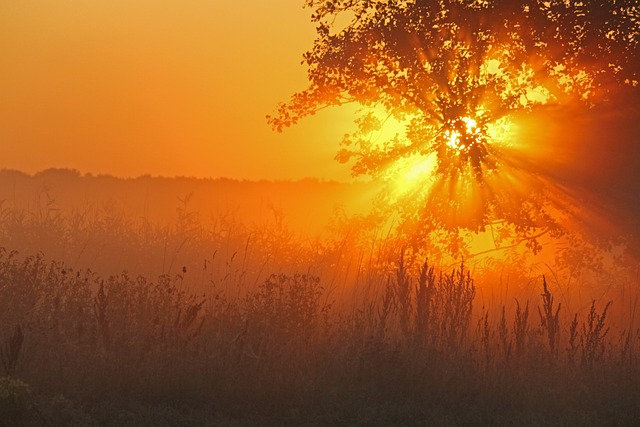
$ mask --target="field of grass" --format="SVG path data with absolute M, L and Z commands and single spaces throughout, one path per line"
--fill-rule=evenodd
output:
M 640 333 L 635 321 L 636 281 L 623 279 L 620 271 L 589 284 L 577 267 L 566 272 L 508 261 L 434 260 L 412 251 L 385 232 L 358 233 L 357 221 L 334 217 L 330 238 L 296 235 L 277 217 L 262 224 L 245 224 L 223 214 L 206 223 L 184 204 L 170 223 L 139 222 L 123 214 L 101 212 L 88 216 L 77 212 L 2 210 L 0 264 L 0 425 L 89 425 L 122 426 L 224 425 L 359 426 L 451 425 L 638 425 L 640 421 Z M 83 265 L 77 259 L 91 251 L 95 264 Z M 41 248 L 42 252 L 12 252 L 16 248 Z

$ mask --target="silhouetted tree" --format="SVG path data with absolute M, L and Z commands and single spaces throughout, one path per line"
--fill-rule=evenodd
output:
M 491 221 L 505 221 L 515 227 L 518 235 L 536 244 L 534 238 L 542 229 L 553 230 L 555 222 L 545 206 L 545 193 L 542 185 L 530 176 L 527 191 L 522 191 L 523 185 L 498 185 L 505 163 L 513 166 L 494 129 L 516 113 L 528 113 L 546 104 L 563 105 L 577 102 L 589 106 L 612 98 L 623 89 L 637 87 L 639 78 L 640 10 L 636 0 L 582 1 L 566 0 L 342 0 L 306 0 L 318 30 L 313 48 L 303 56 L 308 69 L 309 88 L 293 95 L 288 104 L 281 104 L 268 121 L 278 131 L 326 107 L 354 103 L 362 105 L 354 132 L 346 135 L 336 157 L 339 162 L 352 162 L 353 175 L 386 176 L 396 165 L 415 165 L 422 159 L 433 158 L 436 165 L 429 188 L 418 186 L 403 195 L 405 202 L 401 203 L 404 219 L 421 229 L 482 230 Z M 403 126 L 386 137 L 371 138 L 391 121 Z

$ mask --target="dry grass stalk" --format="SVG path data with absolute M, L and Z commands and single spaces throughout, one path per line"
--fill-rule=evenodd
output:
M 473 305 L 473 301 L 475 297 L 475 286 L 468 270 L 465 272 L 464 264 L 461 264 L 460 269 L 452 271 L 449 275 L 445 274 L 440 276 L 439 285 L 437 295 L 437 305 L 441 308 L 440 317 L 440 334 L 445 340 L 446 345 L 451 349 L 455 350 L 460 348 L 466 338 L 470 323 Z
M 411 278 L 407 273 L 405 268 L 403 255 L 401 255 L 396 274 L 396 299 L 398 306 L 400 318 L 400 326 L 403 334 L 407 338 L 410 334 L 410 327 L 412 307 L 411 296 Z
M 394 304 L 395 296 L 395 292 L 393 287 L 391 283 L 391 277 L 387 277 L 387 282 L 385 288 L 385 292 L 382 298 L 382 304 L 378 309 L 378 313 L 375 336 L 377 341 L 383 341 L 385 337 L 386 333 L 387 324 L 388 318 L 392 311 Z
M 108 350 L 111 345 L 111 337 L 108 318 L 107 317 L 107 310 L 109 303 L 109 296 L 105 291 L 104 286 L 104 282 L 102 282 L 95 298 L 94 297 L 93 312 L 99 334 L 104 348 Z
M 16 367 L 18 362 L 24 339 L 24 338 L 21 326 L 18 324 L 15 328 L 13 334 L 5 340 L 0 350 L 0 356 L 6 375 L 11 376 L 15 374 Z
M 516 312 L 513 329 L 515 341 L 515 350 L 517 359 L 521 359 L 525 352 L 526 346 L 526 341 L 528 330 L 529 303 L 527 302 L 524 309 L 522 309 L 518 300 L 516 300 Z
M 548 288 L 545 276 L 543 274 L 543 293 L 541 294 L 543 302 L 543 309 L 541 310 L 539 306 L 537 307 L 540 318 L 542 328 L 546 333 L 550 353 L 553 358 L 556 358 L 558 354 L 557 349 L 559 337 L 559 314 L 561 306 L 561 302 L 554 310 L 554 298 Z
M 416 289 L 416 318 L 415 335 L 416 345 L 419 349 L 424 345 L 427 336 L 429 332 L 431 319 L 431 306 L 433 297 L 435 290 L 435 279 L 434 268 L 429 266 L 425 260 L 420 270 L 419 280 Z
M 595 308 L 595 300 L 593 300 L 590 309 L 587 322 L 582 324 L 582 332 L 581 339 L 583 352 L 582 357 L 583 363 L 590 365 L 594 362 L 601 360 L 604 355 L 605 349 L 605 339 L 609 331 L 609 327 L 606 327 L 605 323 L 608 310 L 612 302 L 608 302 L 600 315 Z
M 507 325 L 506 314 L 506 308 L 503 304 L 502 308 L 500 320 L 498 326 L 498 331 L 500 339 L 502 354 L 506 361 L 510 360 L 511 357 L 512 345 L 511 339 L 509 337 L 509 333 Z
M 575 358 L 578 348 L 578 323 L 577 314 L 575 314 L 571 322 L 569 329 L 569 346 L 567 349 L 568 356 L 568 360 L 571 365 L 575 365 Z

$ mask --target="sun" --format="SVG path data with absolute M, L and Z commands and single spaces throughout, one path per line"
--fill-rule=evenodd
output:
M 472 146 L 482 142 L 484 135 L 476 120 L 469 117 L 463 117 L 458 119 L 448 121 L 445 125 L 445 130 L 444 135 L 447 146 L 452 149 L 460 151 L 469 151 Z
M 494 158 L 502 149 L 513 145 L 516 127 L 509 115 L 493 121 L 489 120 L 486 110 L 479 109 L 474 112 L 457 118 L 447 120 L 433 128 L 433 133 L 425 134 L 426 138 L 422 142 L 422 148 L 411 155 L 392 159 L 379 177 L 386 183 L 387 195 L 391 204 L 410 203 L 407 199 L 428 197 L 434 189 L 434 185 L 440 180 L 453 179 L 462 183 L 468 180 L 482 182 L 476 176 L 488 177 L 496 168 L 498 159 Z M 369 110 L 377 118 L 379 126 L 369 134 L 369 143 L 371 147 L 385 148 L 384 142 L 402 137 L 409 147 L 410 142 L 406 137 L 411 131 L 411 115 L 400 121 L 387 113 L 381 108 Z

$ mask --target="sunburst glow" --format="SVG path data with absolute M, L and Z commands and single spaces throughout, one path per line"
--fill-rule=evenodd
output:
M 491 235 L 496 250 L 508 236 L 514 247 L 523 242 L 536 254 L 540 249 L 539 236 L 562 235 L 561 200 L 553 177 L 564 175 L 572 153 L 575 130 L 567 125 L 576 110 L 584 114 L 601 102 L 616 96 L 619 88 L 636 86 L 637 39 L 635 8 L 617 5 L 601 28 L 593 28 L 592 22 L 602 17 L 602 7 L 589 7 L 587 2 L 538 2 L 535 7 L 488 0 L 480 2 L 392 2 L 396 7 L 365 8 L 365 2 L 345 2 L 342 9 L 353 12 L 351 23 L 337 29 L 334 18 L 343 11 L 332 2 L 318 2 L 317 17 L 319 32 L 312 51 L 305 57 L 309 67 L 310 88 L 293 96 L 290 105 L 281 105 L 277 115 L 268 119 L 277 131 L 328 106 L 353 103 L 362 107 L 355 121 L 356 129 L 344 136 L 336 160 L 351 164 L 352 176 L 366 175 L 381 184 L 380 197 L 376 199 L 376 212 L 398 212 L 403 221 L 402 233 L 431 245 L 430 235 L 443 231 L 459 239 L 463 233 L 481 233 L 496 226 Z M 551 117 L 562 112 L 563 134 L 551 135 Z M 528 124 L 534 117 L 544 117 L 546 125 L 533 127 Z M 453 253 L 461 245 L 450 245 Z
M 481 130 L 478 126 L 476 120 L 468 117 L 463 117 L 459 119 L 447 122 L 447 125 L 451 127 L 445 131 L 445 137 L 447 145 L 451 148 L 461 151 L 468 151 L 471 146 L 481 141 L 483 137 Z

